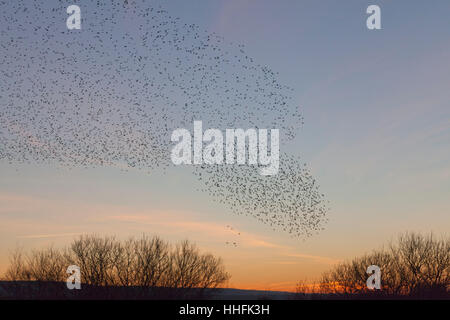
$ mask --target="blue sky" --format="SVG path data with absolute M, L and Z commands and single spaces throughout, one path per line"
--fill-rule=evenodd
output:
M 173 16 L 222 36 L 229 42 L 244 44 L 249 55 L 278 73 L 278 79 L 293 88 L 294 99 L 301 107 L 305 122 L 295 140 L 280 148 L 298 155 L 308 164 L 330 202 L 330 221 L 323 232 L 305 241 L 298 241 L 258 223 L 251 218 L 231 215 L 227 207 L 219 205 L 196 190 L 197 180 L 181 169 L 149 176 L 139 172 L 123 172 L 115 168 L 75 169 L 70 170 L 40 165 L 10 165 L 0 162 L 0 271 L 4 269 L 8 250 L 15 246 L 36 247 L 49 244 L 64 245 L 75 234 L 86 232 L 117 234 L 121 237 L 145 232 L 158 233 L 170 240 L 188 238 L 197 242 L 203 248 L 222 255 L 233 276 L 231 286 L 262 288 L 289 288 L 293 282 L 305 277 L 315 277 L 337 260 L 346 259 L 378 247 L 399 233 L 409 230 L 447 234 L 450 226 L 450 41 L 450 1 L 267 1 L 230 0 L 224 1 L 158 1 Z M 374 3 L 381 7 L 382 30 L 369 31 L 366 27 L 366 7 Z M 246 235 L 240 248 L 230 249 L 222 245 L 229 235 L 222 228 L 230 223 Z

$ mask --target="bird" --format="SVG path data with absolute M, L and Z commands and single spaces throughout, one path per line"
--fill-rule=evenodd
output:
M 41 164 L 54 163 L 67 168 L 113 167 L 122 170 L 140 170 L 150 175 L 156 170 L 170 170 L 171 131 L 185 127 L 200 119 L 213 128 L 280 128 L 280 142 L 289 146 L 303 124 L 301 109 L 294 101 L 292 88 L 278 80 L 279 76 L 268 66 L 259 63 L 247 51 L 245 45 L 227 41 L 224 37 L 173 16 L 161 6 L 154 6 L 148 2 L 98 2 L 84 11 L 82 30 L 68 30 L 61 22 L 61 14 L 65 13 L 64 2 L 26 1 L 0 1 L 0 13 L 4 29 L 0 34 L 1 57 L 0 98 L 0 161 L 10 164 Z M 259 176 L 258 166 L 224 165 L 195 165 L 191 170 L 193 176 L 201 182 L 200 191 L 227 207 L 232 214 L 253 216 L 255 220 L 295 237 L 308 237 L 322 230 L 328 221 L 329 203 L 305 163 L 297 156 L 286 153 L 280 155 L 280 172 L 273 176 Z

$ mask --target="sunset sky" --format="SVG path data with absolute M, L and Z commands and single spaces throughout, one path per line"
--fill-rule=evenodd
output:
M 222 257 L 231 276 L 228 287 L 273 290 L 292 290 L 299 280 L 314 280 L 334 264 L 379 247 L 406 231 L 446 233 L 450 230 L 450 31 L 450 1 L 427 1 L 314 1 L 226 0 L 220 1 L 172 0 L 152 2 L 162 5 L 171 15 L 220 35 L 230 42 L 245 44 L 247 52 L 260 63 L 279 73 L 278 80 L 292 87 L 295 100 L 301 107 L 305 124 L 299 125 L 296 140 L 288 146 L 290 153 L 297 155 L 308 165 L 329 202 L 329 221 L 323 231 L 307 239 L 297 239 L 260 223 L 250 216 L 233 215 L 227 206 L 214 202 L 209 196 L 198 191 L 199 183 L 184 167 L 149 174 L 136 170 L 125 171 L 113 167 L 63 169 L 56 164 L 9 164 L 0 160 L 0 274 L 6 270 L 9 252 L 16 247 L 37 248 L 52 244 L 57 247 L 65 246 L 77 235 L 88 233 L 116 236 L 121 239 L 146 233 L 158 235 L 172 243 L 186 238 L 197 243 L 201 249 Z M 367 30 L 366 25 L 366 7 L 371 4 L 379 4 L 382 14 L 382 30 Z M 237 242 L 237 247 L 225 243 Z

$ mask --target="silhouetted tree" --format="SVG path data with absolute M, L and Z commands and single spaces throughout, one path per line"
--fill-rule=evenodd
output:
M 448 296 L 450 285 L 450 238 L 444 238 L 438 239 L 432 234 L 425 236 L 415 233 L 407 233 L 399 236 L 397 243 L 391 243 L 388 247 L 354 259 L 348 262 L 340 263 L 322 276 L 321 285 L 322 292 L 342 294 L 367 294 L 371 291 L 367 287 L 366 282 L 369 275 L 366 272 L 368 266 L 375 265 L 380 266 L 382 287 L 378 294 L 383 295 L 389 295 L 423 297 L 443 297 Z
M 215 288 L 226 282 L 231 277 L 225 270 L 222 260 L 210 254 L 202 254 L 194 244 L 186 240 L 173 246 L 156 236 L 151 238 L 145 235 L 138 239 L 132 238 L 122 242 L 112 237 L 102 237 L 94 235 L 85 235 L 75 239 L 68 248 L 58 250 L 51 247 L 26 253 L 18 249 L 11 254 L 9 267 L 5 275 L 6 280 L 15 281 L 23 280 L 27 281 L 56 282 L 64 281 L 68 276 L 66 272 L 68 265 L 76 265 L 80 267 L 82 283 L 96 287 L 110 287 L 115 286 L 140 288 L 140 294 L 166 295 L 172 297 L 200 297 L 206 288 Z

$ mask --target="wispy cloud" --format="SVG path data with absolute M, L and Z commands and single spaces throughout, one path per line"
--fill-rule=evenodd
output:
M 49 238 L 66 237 L 70 237 L 80 235 L 84 233 L 59 233 L 57 234 L 43 234 L 25 235 L 19 236 L 16 238 L 27 239 L 34 239 Z
M 171 229 L 188 231 L 196 233 L 201 233 L 213 238 L 222 240 L 230 238 L 230 231 L 224 225 L 211 222 L 188 221 L 176 220 L 174 216 L 166 217 L 159 215 L 155 216 L 133 215 L 116 215 L 104 218 L 107 220 L 126 222 L 132 222 L 142 224 L 146 224 Z M 239 242 L 241 246 L 267 248 L 286 248 L 286 247 L 269 241 L 257 235 L 251 233 L 240 231 Z
M 195 234 L 202 234 L 211 239 L 216 239 L 222 241 L 230 237 L 230 231 L 221 224 L 210 222 L 188 221 L 176 220 L 173 215 L 156 215 L 152 216 L 140 215 L 115 215 L 106 217 L 105 219 L 118 221 L 152 225 L 163 228 L 188 231 Z M 273 256 L 278 256 L 313 260 L 320 263 L 330 265 L 337 263 L 339 260 L 328 257 L 315 255 L 304 254 L 295 252 L 295 248 L 279 244 L 252 233 L 246 232 L 241 230 L 239 233 L 239 246 L 246 247 L 268 249 L 277 249 Z

